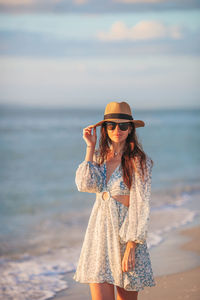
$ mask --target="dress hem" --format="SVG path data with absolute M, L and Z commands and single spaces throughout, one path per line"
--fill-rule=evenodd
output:
M 106 280 L 105 279 L 101 281 L 102 280 L 81 280 L 75 279 L 73 276 L 73 279 L 77 282 L 85 284 L 96 283 L 102 283 L 106 282 L 107 283 L 112 284 L 121 288 L 122 288 L 127 291 L 139 291 L 137 292 L 144 290 L 145 287 L 152 287 L 156 286 L 156 283 L 149 284 L 141 286 L 141 288 L 139 289 L 135 288 L 137 289 L 127 289 L 123 287 L 125 286 L 123 286 L 118 283 L 118 284 L 112 281 Z

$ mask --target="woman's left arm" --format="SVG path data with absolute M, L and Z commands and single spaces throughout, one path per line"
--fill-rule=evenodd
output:
M 121 241 L 126 243 L 130 241 L 143 244 L 146 240 L 148 227 L 150 208 L 151 187 L 152 169 L 152 163 L 151 158 L 147 156 L 146 163 L 146 168 L 147 172 L 145 172 L 144 182 L 142 176 L 141 170 L 135 174 L 132 186 L 130 192 L 130 201 L 129 206 L 128 215 L 120 229 L 120 237 Z
M 142 180 L 141 173 L 139 173 L 135 176 L 134 181 L 131 188 L 130 195 L 130 202 L 129 206 L 128 215 L 121 227 L 119 232 L 121 242 L 126 242 L 126 247 L 122 261 L 122 272 L 131 271 L 135 266 L 135 249 L 138 243 L 142 244 L 146 241 L 150 209 L 149 201 L 150 203 L 151 190 L 152 164 L 151 159 L 147 156 L 146 164 L 147 170 L 144 180 Z
M 136 221 L 137 219 L 136 230 L 137 228 L 136 234 L 135 241 L 139 243 L 144 243 L 147 237 L 149 221 L 150 210 L 151 190 L 152 174 L 152 170 L 153 164 L 151 159 L 148 155 L 146 161 L 146 170 L 145 175 L 143 180 L 141 174 L 137 179 L 135 184 L 136 200 L 137 198 L 136 205 Z

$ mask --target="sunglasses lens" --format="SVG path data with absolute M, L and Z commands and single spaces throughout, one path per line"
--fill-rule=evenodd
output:
M 126 131 L 128 129 L 129 125 L 129 123 L 120 123 L 118 124 L 121 131 Z
M 107 129 L 110 130 L 114 130 L 116 126 L 116 123 L 112 122 L 106 122 Z
M 115 130 L 117 123 L 121 131 L 126 131 L 128 129 L 129 125 L 129 124 L 128 122 L 124 123 L 107 122 L 106 123 L 107 129 L 110 130 L 114 130 L 114 128 Z

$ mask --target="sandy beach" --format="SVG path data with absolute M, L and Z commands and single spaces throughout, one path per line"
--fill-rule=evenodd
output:
M 192 268 L 182 272 L 178 272 L 173 274 L 164 275 L 155 277 L 156 283 L 156 287 L 147 287 L 139 293 L 139 300 L 178 300 L 178 299 L 182 300 L 186 299 L 193 300 L 200 300 L 200 258 L 198 263 L 195 268 Z M 68 273 L 65 278 L 69 284 L 69 288 L 57 294 L 58 295 L 52 299 L 58 300 L 62 300 L 66 299 L 71 300 L 86 300 L 91 299 L 89 287 L 87 284 L 81 284 L 76 282 L 72 279 L 73 273 Z M 189 228 L 179 231 L 180 236 L 185 236 L 188 241 L 179 246 L 180 251 L 184 251 L 192 253 L 195 255 L 200 255 L 200 226 Z

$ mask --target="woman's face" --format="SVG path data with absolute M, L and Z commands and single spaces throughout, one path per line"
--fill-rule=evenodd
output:
M 129 122 L 125 121 L 116 121 L 114 122 L 106 122 L 106 128 L 108 135 L 112 142 L 119 143 L 124 142 L 126 139 L 128 135 L 131 131 L 131 126 L 129 125 L 128 127 Z M 126 130 L 122 130 L 123 128 L 120 129 L 120 126 L 120 125 L 117 124 L 119 123 L 123 124 L 121 126 L 123 127 L 125 127 Z M 116 122 L 116 127 L 115 125 Z

